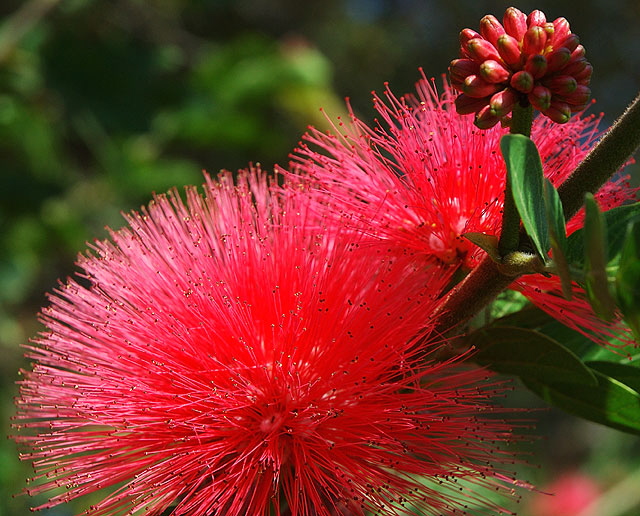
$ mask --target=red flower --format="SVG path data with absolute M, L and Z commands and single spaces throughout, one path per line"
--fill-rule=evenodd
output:
M 566 123 L 573 112 L 579 112 L 587 107 L 590 96 L 589 84 L 593 67 L 585 60 L 585 49 L 579 42 L 579 38 L 570 31 L 569 24 L 565 18 L 558 18 L 552 22 L 547 22 L 546 15 L 537 9 L 528 15 L 511 6 L 505 12 L 502 25 L 492 14 L 482 18 L 479 32 L 466 28 L 460 34 L 460 58 L 452 61 L 449 69 L 452 86 L 461 92 L 455 102 L 459 114 L 476 113 L 475 124 L 482 129 L 492 127 L 500 121 L 508 123 L 508 116 L 515 104 L 531 105 L 556 123 Z
M 293 158 L 296 171 L 308 174 L 316 182 L 318 203 L 326 204 L 344 220 L 353 220 L 366 224 L 372 241 L 424 260 L 437 260 L 443 266 L 473 268 L 484 252 L 463 237 L 463 233 L 472 232 L 499 235 L 504 194 L 506 170 L 499 148 L 499 139 L 508 131 L 499 127 L 484 131 L 477 130 L 471 120 L 456 113 L 451 89 L 446 83 L 442 97 L 424 77 L 417 87 L 417 97 L 409 96 L 397 99 L 388 88 L 385 93 L 386 101 L 374 94 L 374 105 L 381 118 L 375 127 L 371 128 L 352 114 L 351 124 L 341 124 L 334 135 L 311 130 Z M 556 187 L 564 181 L 586 154 L 598 136 L 597 126 L 600 119 L 592 116 L 575 116 L 568 124 L 557 125 L 542 117 L 535 118 L 531 136 L 538 146 L 546 175 Z M 568 301 L 562 297 L 559 281 L 556 277 L 549 279 L 541 275 L 527 275 L 518 279 L 511 287 L 523 292 L 530 300 L 570 327 L 604 343 L 608 336 L 618 335 L 618 328 L 601 321 L 592 311 L 581 288 L 574 284 L 574 300 Z M 614 207 L 635 196 L 635 191 L 627 186 L 624 178 L 605 185 L 597 197 L 604 210 Z M 582 213 L 568 221 L 567 230 L 569 234 L 582 226 Z
M 503 511 L 476 492 L 478 487 L 494 487 L 514 482 L 489 464 L 514 460 L 500 445 L 512 439 L 511 426 L 496 418 L 490 397 L 505 388 L 477 369 L 462 369 L 458 359 L 436 363 L 427 358 L 436 347 L 417 343 L 445 279 L 436 269 L 421 268 L 381 250 L 346 242 L 340 229 L 307 210 L 305 192 L 271 193 L 264 175 L 253 172 L 241 176 L 236 187 L 228 174 L 206 185 L 206 199 L 188 187 L 186 205 L 175 191 L 155 198 L 147 210 L 126 217 L 130 226 L 115 233 L 78 261 L 84 274 L 60 287 L 41 316 L 48 330 L 27 349 L 34 369 L 23 373 L 16 426 L 22 431 L 15 439 L 29 451 L 22 458 L 32 460 L 37 473 L 27 493 L 37 495 L 63 488 L 39 508 L 46 508 L 103 489 L 114 489 L 87 512 L 94 515 L 139 514 L 159 515 L 173 506 L 172 516 L 292 514 L 297 516 L 363 513 L 457 515 L 462 505 L 480 505 L 494 513 Z

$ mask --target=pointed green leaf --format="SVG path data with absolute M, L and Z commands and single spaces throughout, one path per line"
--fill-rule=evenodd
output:
M 548 403 L 565 411 L 595 422 L 630 433 L 640 435 L 640 394 L 635 390 L 614 378 L 594 370 L 597 381 L 597 386 L 564 382 L 547 385 L 531 379 L 523 379 L 524 384 Z
M 489 327 L 475 331 L 469 338 L 471 344 L 479 350 L 472 358 L 478 364 L 485 365 L 495 371 L 518 376 L 522 379 L 529 379 L 544 385 L 560 381 L 572 382 L 594 386 L 597 382 L 591 371 L 583 364 L 577 356 L 561 344 L 553 339 L 535 331 L 514 327 Z
M 547 254 L 550 247 L 550 243 L 544 197 L 544 179 L 541 161 L 536 147 L 532 140 L 521 134 L 508 134 L 503 136 L 500 142 L 501 150 L 505 161 L 514 200 L 525 229 L 541 258 L 546 262 L 548 258 Z
M 560 278 L 564 297 L 569 300 L 572 298 L 572 282 L 568 264 L 566 258 L 567 247 L 566 226 L 563 210 L 562 203 L 556 189 L 550 181 L 544 178 L 544 194 L 546 214 L 549 225 L 549 235 L 556 272 Z
M 618 305 L 624 316 L 625 320 L 633 330 L 637 339 L 640 340 L 640 215 L 634 220 L 629 222 L 625 235 L 625 241 L 619 259 L 619 267 L 616 275 L 615 292 Z
M 631 365 L 606 361 L 588 361 L 585 365 L 599 373 L 610 377 L 624 384 L 628 387 L 634 390 L 640 395 L 640 369 Z
M 585 260 L 584 264 L 585 280 L 585 289 L 590 303 L 595 313 L 600 317 L 606 320 L 612 320 L 615 310 L 615 303 L 610 293 L 606 268 L 608 260 L 607 239 L 606 227 L 603 216 L 592 194 L 588 193 L 585 196 L 585 217 L 584 230 Z
M 495 235 L 490 235 L 478 232 L 468 232 L 461 235 L 465 238 L 485 251 L 491 257 L 494 262 L 500 262 L 501 260 L 500 254 L 498 250 L 498 239 Z
M 626 234 L 628 223 L 640 216 L 640 202 L 634 204 L 617 207 L 603 212 L 605 223 L 608 243 L 609 265 L 613 262 L 617 264 L 620 255 L 623 247 L 626 241 Z M 583 268 L 585 255 L 584 246 L 584 229 L 580 229 L 572 233 L 567 240 L 568 248 L 566 253 L 566 257 L 569 264 L 579 268 Z
M 580 333 L 564 325 L 550 315 L 535 306 L 529 306 L 519 311 L 502 317 L 493 321 L 490 327 L 499 327 L 512 326 L 532 330 L 551 337 L 561 343 L 582 360 L 601 361 L 614 361 L 640 368 L 640 350 L 630 345 L 620 348 L 621 342 L 611 339 L 611 343 L 619 348 L 614 351 L 596 343 Z

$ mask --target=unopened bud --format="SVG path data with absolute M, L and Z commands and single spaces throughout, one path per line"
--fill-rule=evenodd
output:
M 480 24 L 480 31 L 481 35 L 493 45 L 495 46 L 499 37 L 505 33 L 505 29 L 496 18 L 492 15 L 486 15 L 481 19 Z
M 573 93 L 576 89 L 578 84 L 575 78 L 571 76 L 566 75 L 557 76 L 551 77 L 542 81 L 543 85 L 550 89 L 554 93 L 565 96 Z
M 491 127 L 499 122 L 507 126 L 515 103 L 529 104 L 556 122 L 565 123 L 571 113 L 584 108 L 589 103 L 590 93 L 588 86 L 593 69 L 585 58 L 585 49 L 579 42 L 578 36 L 571 33 L 568 21 L 561 16 L 550 23 L 542 11 L 534 10 L 528 16 L 513 6 L 506 10 L 501 24 L 494 15 L 486 15 L 480 22 L 479 33 L 470 29 L 465 29 L 460 33 L 461 59 L 452 61 L 449 70 L 452 87 L 462 93 L 455 99 L 458 113 L 476 113 L 476 126 L 484 128 Z
M 574 61 L 570 61 L 563 69 L 563 73 L 570 75 L 575 76 L 583 71 L 586 67 L 590 65 L 585 58 L 581 58 Z
M 546 45 L 547 35 L 543 27 L 537 26 L 533 26 L 527 30 L 524 36 L 522 48 L 523 53 L 531 55 L 538 54 L 542 54 Z
M 579 37 L 575 34 L 570 34 L 553 46 L 556 48 L 564 47 L 567 48 L 572 53 L 578 46 L 580 42 Z
M 489 101 L 489 97 L 479 98 L 481 99 L 470 97 L 464 93 L 457 96 L 455 100 L 456 113 L 463 115 L 475 113 L 487 105 Z
M 460 52 L 461 56 L 466 57 L 471 57 L 467 50 L 467 43 L 472 39 L 480 37 L 480 33 L 468 28 L 466 28 L 461 31 L 459 36 L 460 44 Z
M 500 56 L 507 65 L 511 66 L 515 66 L 519 64 L 521 56 L 521 51 L 517 40 L 508 34 L 504 34 L 498 38 L 497 47 Z
M 528 72 L 523 70 L 515 73 L 512 77 L 510 81 L 510 85 L 515 89 L 523 93 L 529 93 L 532 89 L 534 85 L 534 77 Z
M 467 43 L 472 39 L 480 37 L 479 33 L 471 29 L 467 28 L 465 28 L 460 32 L 459 39 L 460 43 L 462 47 L 466 47 Z
M 504 82 L 508 80 L 511 73 L 506 69 L 501 64 L 494 60 L 488 60 L 484 61 L 480 67 L 480 76 L 486 81 L 490 83 L 500 83 Z
M 572 52 L 571 57 L 571 61 L 574 61 L 585 57 L 586 53 L 585 49 L 582 45 L 578 45 Z
M 509 7 L 506 11 L 503 18 L 503 25 L 507 34 L 519 41 L 522 39 L 527 29 L 527 19 L 526 15 L 515 7 Z
M 488 129 L 496 125 L 500 121 L 500 117 L 496 116 L 491 113 L 491 109 L 488 105 L 483 108 L 477 113 L 475 118 L 474 123 L 478 128 L 483 129 Z
M 542 26 L 547 36 L 547 41 L 550 42 L 550 41 L 553 37 L 555 30 L 553 24 L 554 23 L 548 22 L 542 25 Z
M 536 109 L 542 112 L 547 109 L 548 109 L 551 103 L 551 98 L 552 94 L 550 90 L 543 86 L 539 85 L 534 87 L 527 97 L 529 101 L 533 106 Z
M 583 70 L 583 71 L 574 75 L 574 77 L 579 84 L 584 85 L 588 85 L 590 82 L 593 70 L 593 68 L 589 63 Z
M 498 51 L 490 42 L 482 38 L 473 38 L 466 44 L 467 51 L 472 58 L 480 62 L 491 59 L 492 60 L 499 60 L 500 58 Z
M 569 23 L 564 17 L 560 17 L 553 21 L 554 33 L 551 42 L 554 48 L 559 47 L 558 43 L 568 36 L 571 32 Z
M 467 95 L 474 98 L 482 98 L 491 95 L 497 91 L 500 87 L 495 84 L 489 83 L 485 81 L 477 75 L 470 75 L 464 81 L 462 87 L 462 91 Z
M 542 11 L 538 10 L 533 10 L 527 18 L 527 23 L 529 28 L 536 26 L 543 26 L 546 22 L 546 16 Z
M 569 61 L 571 57 L 571 52 L 566 47 L 561 47 L 556 49 L 551 52 L 546 56 L 547 64 L 547 73 L 553 73 L 563 68 Z
M 513 110 L 513 106 L 519 101 L 519 96 L 512 88 L 507 88 L 496 93 L 492 96 L 489 104 L 491 112 L 493 115 L 500 118 L 503 117 Z
M 586 103 L 577 105 L 570 104 L 570 109 L 572 113 L 576 113 L 580 112 L 584 110 L 591 104 L 588 100 Z
M 564 97 L 564 99 L 571 107 L 572 111 L 574 110 L 574 106 L 579 106 L 588 104 L 591 94 L 590 88 L 585 85 L 578 85 L 573 93 Z
M 571 115 L 571 109 L 567 103 L 557 101 L 553 101 L 550 106 L 550 107 L 542 111 L 542 113 L 553 121 L 561 124 L 565 123 L 570 119 Z
M 535 80 L 544 76 L 547 70 L 547 60 L 544 56 L 539 54 L 529 56 L 525 65 L 525 71 L 529 72 Z
M 450 79 L 452 83 L 461 85 L 465 78 L 470 75 L 475 75 L 479 73 L 480 67 L 476 61 L 469 59 L 457 59 L 452 61 L 449 67 L 449 71 Z

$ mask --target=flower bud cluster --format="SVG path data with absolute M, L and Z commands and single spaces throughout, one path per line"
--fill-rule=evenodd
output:
M 585 58 L 585 49 L 579 42 L 579 38 L 570 31 L 569 24 L 565 18 L 558 18 L 552 22 L 547 22 L 545 15 L 537 9 L 528 15 L 511 6 L 505 12 L 502 24 L 492 15 L 485 16 L 480 23 L 480 32 L 465 28 L 460 34 L 460 58 L 451 62 L 449 69 L 451 83 L 460 93 L 455 102 L 459 114 L 476 114 L 475 123 L 480 128 L 489 128 L 501 121 L 508 125 L 509 115 L 517 102 L 524 106 L 529 104 L 557 123 L 566 123 L 573 112 L 581 111 L 588 105 L 590 96 L 589 84 L 593 68 Z

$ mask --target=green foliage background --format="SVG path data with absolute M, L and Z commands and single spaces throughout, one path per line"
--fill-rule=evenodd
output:
M 373 117 L 369 92 L 388 81 L 397 95 L 412 90 L 420 65 L 428 76 L 440 76 L 457 53 L 457 33 L 464 27 L 476 28 L 480 17 L 491 12 L 499 17 L 510 2 L 478 0 L 443 2 L 432 0 L 330 0 L 305 2 L 289 0 L 4 0 L 0 6 L 0 340 L 3 431 L 7 435 L 18 369 L 24 365 L 20 346 L 39 330 L 36 314 L 59 279 L 73 274 L 75 257 L 88 241 L 106 236 L 105 225 L 117 228 L 122 224 L 120 213 L 147 203 L 151 192 L 191 183 L 202 183 L 202 168 L 214 174 L 221 168 L 234 170 L 258 162 L 270 169 L 274 163 L 284 164 L 308 124 L 324 127 L 320 105 L 333 117 L 344 114 L 343 97 L 349 96 L 356 111 L 369 120 Z M 640 88 L 640 4 L 636 0 L 540 1 L 536 3 L 526 0 L 515 5 L 526 12 L 538 7 L 550 17 L 565 16 L 580 36 L 595 71 L 591 90 L 598 103 L 592 110 L 603 111 L 611 122 Z M 532 462 L 543 462 L 542 472 L 529 475 L 542 484 L 564 469 L 581 468 L 593 475 L 606 490 L 640 466 L 638 440 L 551 411 L 539 413 L 540 432 L 550 436 Z M 20 491 L 30 469 L 17 461 L 15 445 L 5 439 L 0 447 L 0 516 L 28 515 L 29 498 L 10 496 Z M 73 507 L 45 510 L 48 516 L 74 514 Z M 536 399 L 520 393 L 513 404 L 537 404 Z

